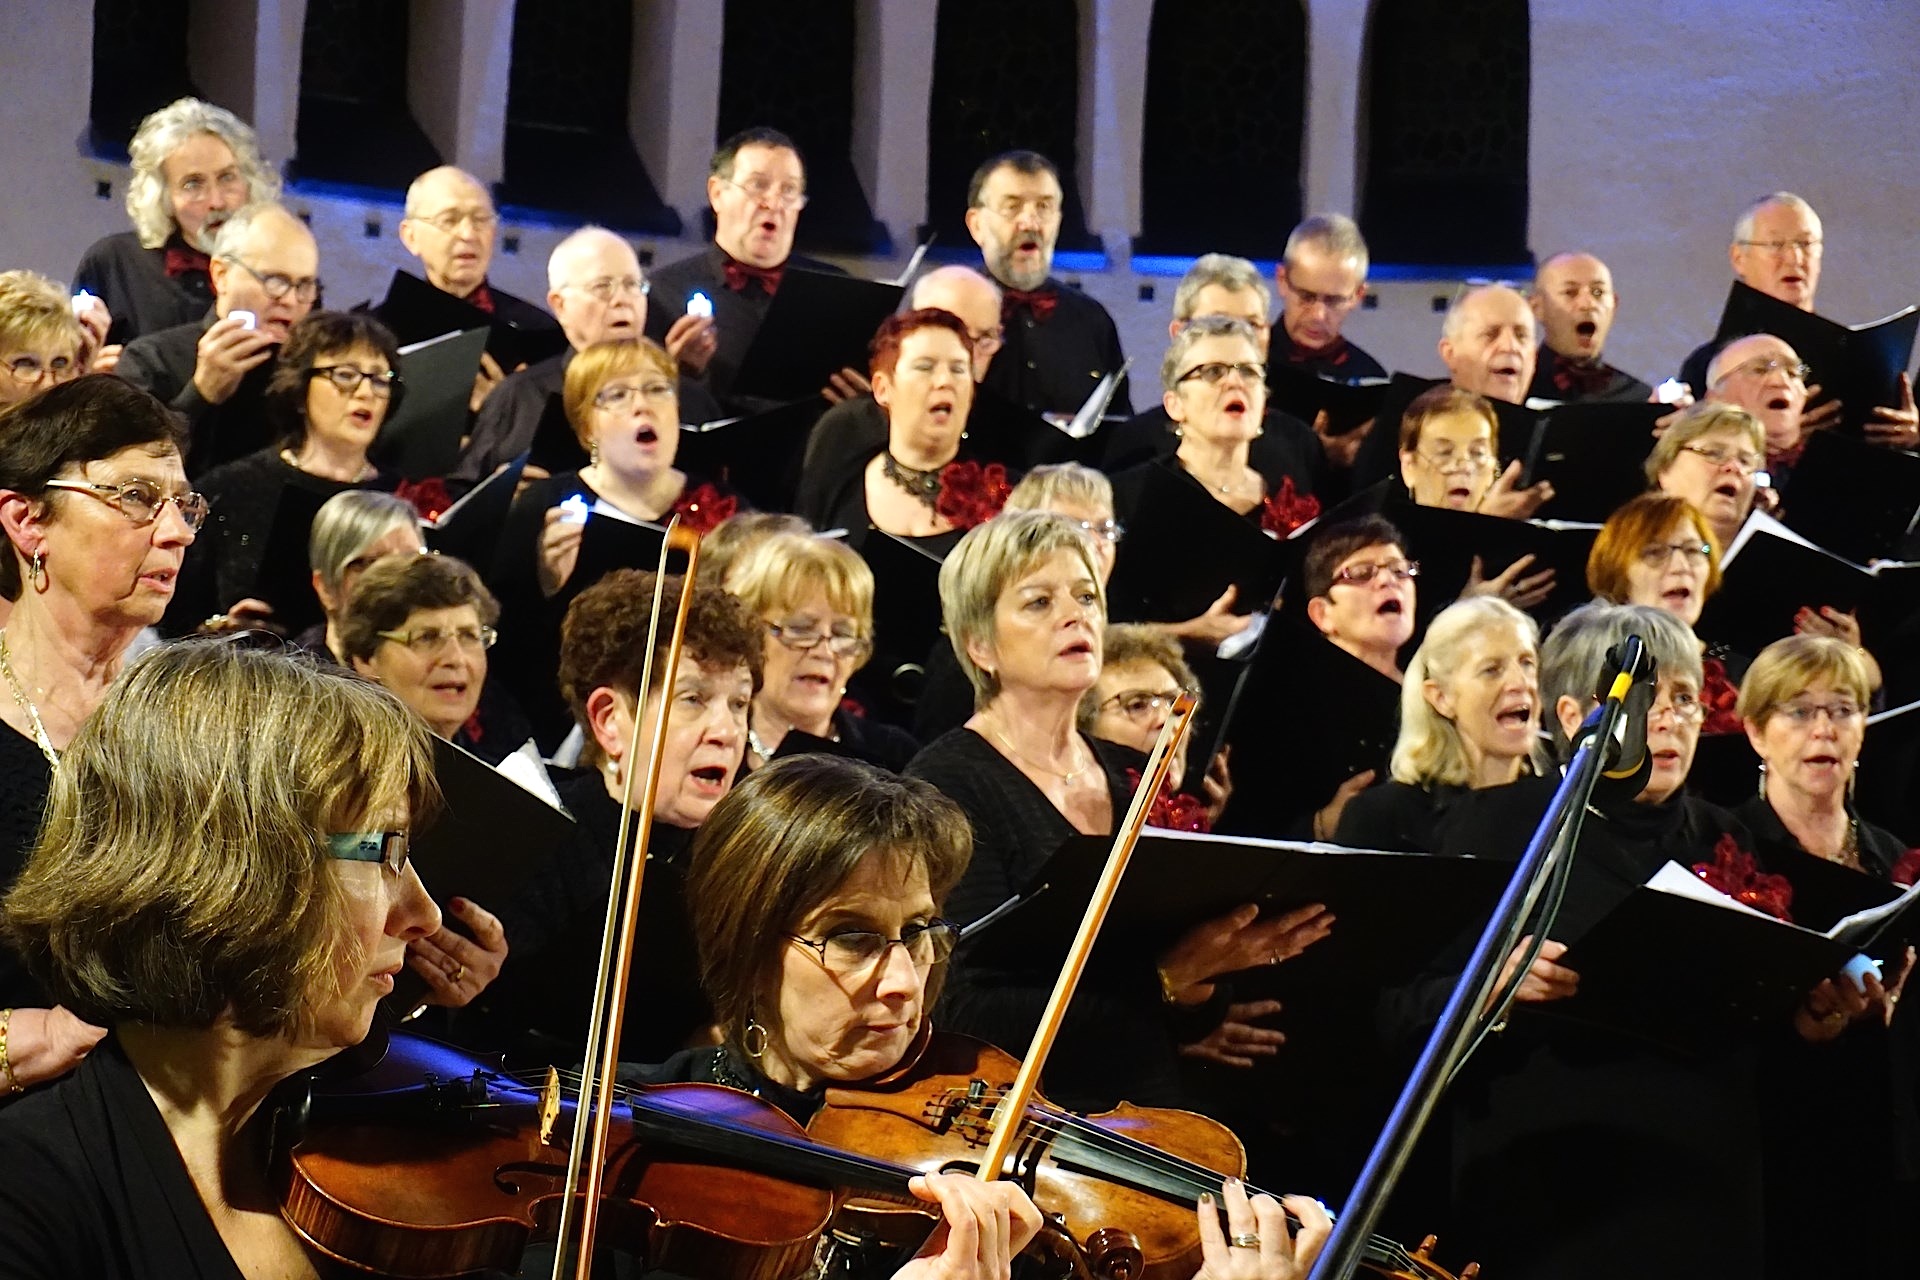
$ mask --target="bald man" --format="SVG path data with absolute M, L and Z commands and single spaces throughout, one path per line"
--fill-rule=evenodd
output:
M 1564 252 L 1548 258 L 1538 270 L 1529 300 L 1542 333 L 1529 397 L 1564 402 L 1599 401 L 1646 402 L 1652 398 L 1652 386 L 1605 363 L 1602 352 L 1616 315 L 1618 298 L 1608 266 L 1595 255 L 1579 252 Z
M 508 376 L 481 407 L 465 451 L 448 481 L 472 484 L 532 446 L 541 436 L 570 458 L 567 445 L 574 440 L 560 403 L 566 369 L 574 354 L 600 341 L 643 338 L 648 308 L 647 282 L 632 245 L 614 233 L 595 225 L 575 230 L 555 247 L 549 258 L 547 303 L 568 341 L 568 350 Z M 711 421 L 722 415 L 710 395 L 684 377 L 680 381 L 680 415 L 683 422 Z

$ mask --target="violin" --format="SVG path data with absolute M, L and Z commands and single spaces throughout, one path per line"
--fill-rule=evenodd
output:
M 1245 1173 L 1245 1150 L 1231 1130 L 1209 1118 L 1187 1111 L 1122 1105 L 1109 1112 L 1083 1118 L 1034 1097 L 1002 1173 L 1020 1184 L 1071 1245 L 1053 1248 L 1084 1280 L 1190 1280 L 1202 1260 L 1195 1205 L 1202 1192 L 1219 1199 L 1224 1178 Z M 924 1172 L 974 1169 L 980 1164 L 1021 1064 L 1003 1051 L 965 1036 L 943 1033 L 924 1039 L 924 1050 L 891 1073 L 859 1086 L 831 1088 L 806 1131 L 814 1140 Z M 1433 1236 L 1411 1251 L 1381 1235 L 1368 1243 L 1364 1262 L 1369 1273 L 1398 1280 L 1456 1280 L 1430 1258 Z M 922 1212 L 886 1199 L 856 1196 L 842 1207 L 840 1225 L 895 1242 L 910 1228 L 901 1217 Z M 1479 1272 L 1474 1263 L 1458 1279 L 1469 1280 Z

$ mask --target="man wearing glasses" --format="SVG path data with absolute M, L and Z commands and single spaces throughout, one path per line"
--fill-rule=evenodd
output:
M 1271 338 L 1269 362 L 1297 365 L 1317 375 L 1344 380 L 1385 377 L 1386 371 L 1375 358 L 1346 339 L 1341 332 L 1345 320 L 1364 301 L 1369 260 L 1368 248 L 1355 222 L 1340 214 L 1314 214 L 1292 230 L 1274 276 L 1283 308 Z
M 270 443 L 272 429 L 261 399 L 276 356 L 291 329 L 314 308 L 320 291 L 318 246 L 304 222 L 280 205 L 261 201 L 234 212 L 220 227 L 213 241 L 210 270 L 215 305 L 205 318 L 140 337 L 127 345 L 115 372 L 158 398 L 184 421 L 189 431 L 187 470 L 191 479 L 222 463 L 255 451 Z
M 794 141 L 776 129 L 757 127 L 739 132 L 722 143 L 712 156 L 705 193 L 715 218 L 714 242 L 699 253 L 664 266 L 654 273 L 656 308 L 646 332 L 667 347 L 691 374 L 703 376 L 712 395 L 730 412 L 750 412 L 771 406 L 758 401 L 736 401 L 731 384 L 765 317 L 788 266 L 839 274 L 835 266 L 791 253 L 798 220 L 808 201 L 806 167 Z M 832 404 L 868 391 L 865 378 L 858 370 L 842 369 L 821 392 Z M 694 295 L 707 299 L 703 308 Z

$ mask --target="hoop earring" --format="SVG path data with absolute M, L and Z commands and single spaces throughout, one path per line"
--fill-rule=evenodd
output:
M 749 1058 L 757 1062 L 762 1058 L 770 1042 L 770 1032 L 750 1014 L 742 1033 L 742 1048 Z
M 1765 800 L 1767 795 L 1767 784 L 1768 768 L 1766 763 L 1763 761 L 1759 764 L 1757 794 L 1760 799 Z
M 30 562 L 30 580 L 35 590 L 39 592 L 45 592 L 50 585 L 46 574 L 43 551 L 36 551 L 33 555 Z

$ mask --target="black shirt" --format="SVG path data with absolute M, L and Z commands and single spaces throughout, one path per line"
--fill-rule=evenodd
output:
M 1096 300 L 1056 278 L 1049 276 L 1040 288 L 1054 290 L 1058 301 L 1046 320 L 1038 320 L 1029 308 L 1009 305 L 1003 313 L 1004 346 L 994 357 L 982 384 L 1006 398 L 1037 413 L 1077 413 L 1102 377 L 1119 369 L 1125 360 L 1116 326 L 1105 308 Z M 1133 412 L 1128 379 L 1122 379 L 1107 411 L 1112 415 L 1131 416 Z
M 1385 368 L 1367 352 L 1342 337 L 1332 347 L 1319 351 L 1309 351 L 1296 345 L 1285 329 L 1282 316 L 1276 316 L 1271 326 L 1268 359 L 1270 364 L 1291 364 L 1315 375 L 1347 381 L 1366 378 L 1382 378 L 1388 376 Z
M 1652 399 L 1653 389 L 1650 385 L 1599 360 L 1583 361 L 1567 357 L 1544 345 L 1539 349 L 1535 375 L 1527 393 L 1529 398 L 1568 403 L 1591 402 L 1618 402 L 1645 403 Z
M 76 292 L 83 289 L 102 299 L 113 317 L 106 342 L 125 343 L 142 336 L 194 321 L 210 309 L 214 301 L 209 274 L 203 270 L 188 270 L 170 278 L 164 269 L 168 249 L 187 249 L 177 229 L 163 246 L 151 249 L 142 246 L 135 231 L 114 232 L 88 247 L 74 273 L 73 286 Z
M 0 893 L 13 886 L 38 839 L 52 781 L 52 770 L 36 742 L 5 723 L 0 723 Z M 0 940 L 0 1000 L 6 1007 L 43 1008 L 54 1003 L 26 971 L 14 947 Z
M 804 754 L 830 754 L 863 761 L 895 773 L 902 772 L 921 748 L 919 742 L 904 729 L 859 715 L 840 707 L 832 715 L 833 737 L 823 739 L 796 729 L 789 729 L 773 753 L 773 760 Z
M 277 434 L 265 412 L 263 394 L 277 362 L 277 354 L 246 373 L 234 393 L 219 405 L 204 400 L 194 383 L 198 341 L 217 319 L 210 311 L 200 319 L 148 334 L 128 343 L 114 372 L 159 399 L 186 425 L 189 433 L 185 470 L 195 482 L 217 466 L 267 446 Z

